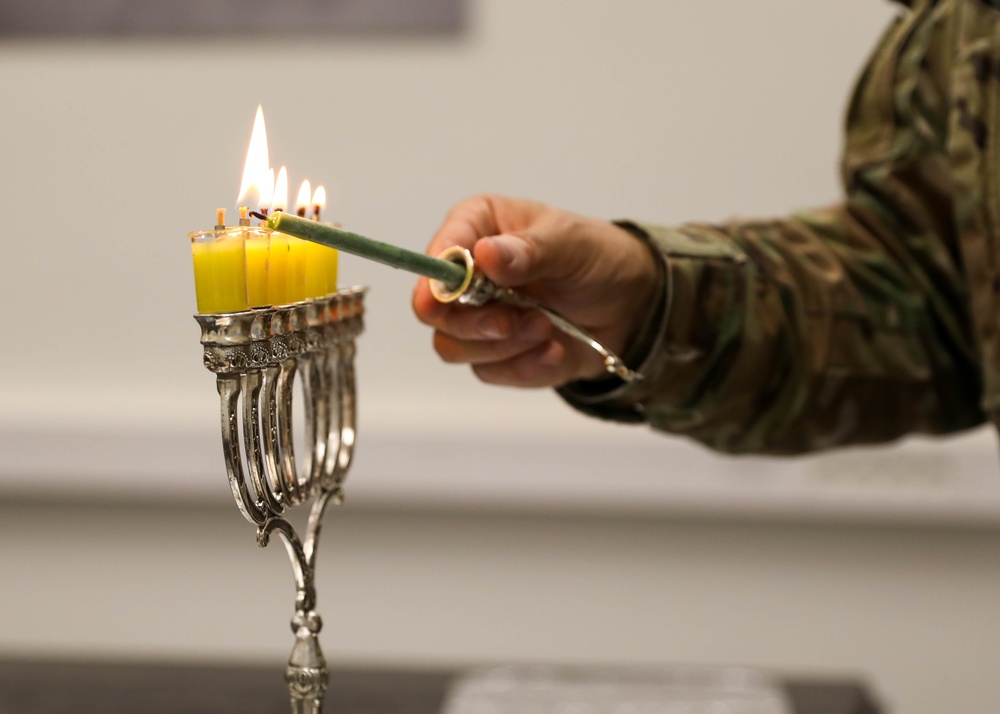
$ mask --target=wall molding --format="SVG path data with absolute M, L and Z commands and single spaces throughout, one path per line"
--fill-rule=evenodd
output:
M 681 439 L 652 434 L 642 428 L 607 425 L 570 413 L 569 420 L 578 430 L 519 428 L 501 414 L 491 421 L 489 416 L 450 425 L 416 421 L 406 414 L 394 421 L 362 422 L 355 461 L 347 486 L 348 499 L 354 508 L 421 510 L 491 510 L 629 516 L 809 520 L 880 524 L 1000 526 L 1000 458 L 991 428 L 948 439 L 915 439 L 888 447 L 843 450 L 819 456 L 785 459 L 719 456 Z M 39 413 L 21 423 L 0 417 L 0 497 L 39 499 L 172 501 L 223 505 L 231 498 L 226 483 L 218 432 L 211 419 L 157 421 L 151 409 L 143 416 L 83 420 Z M 188 412 L 202 416 L 203 401 Z

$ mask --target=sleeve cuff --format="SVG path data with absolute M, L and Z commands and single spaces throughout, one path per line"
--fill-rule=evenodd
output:
M 644 242 L 657 257 L 660 268 L 660 286 L 657 302 L 647 308 L 646 318 L 634 343 L 622 356 L 626 364 L 643 376 L 643 380 L 627 383 L 615 377 L 571 382 L 555 390 L 567 403 L 579 411 L 598 418 L 633 423 L 648 421 L 647 408 L 650 401 L 676 398 L 677 386 L 684 384 L 685 373 L 695 372 L 700 358 L 711 345 L 701 319 L 723 316 L 732 304 L 734 291 L 728 289 L 729 297 L 706 312 L 699 309 L 698 295 L 704 278 L 719 268 L 732 275 L 732 267 L 745 261 L 746 255 L 725 236 L 711 227 L 694 225 L 675 228 L 642 225 L 628 221 L 615 221 L 617 225 L 628 231 Z M 732 278 L 720 281 L 730 288 L 735 287 Z M 673 384 L 664 389 L 664 380 Z

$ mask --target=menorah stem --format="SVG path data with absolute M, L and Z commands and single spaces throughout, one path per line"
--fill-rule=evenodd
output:
M 315 567 L 317 549 L 324 516 L 328 506 L 332 500 L 334 505 L 342 505 L 344 497 L 342 488 L 338 487 L 331 491 L 323 490 L 313 503 L 308 519 L 306 530 L 306 538 L 304 544 L 304 551 L 307 564 L 311 567 Z
M 293 714 L 320 714 L 322 710 L 322 702 L 329 680 L 329 674 L 318 638 L 318 633 L 322 626 L 321 617 L 314 611 L 298 610 L 292 620 L 291 625 L 296 638 L 286 669 L 285 678 L 289 690 Z
M 321 714 L 323 696 L 329 680 L 329 674 L 318 638 L 318 634 L 322 627 L 322 620 L 315 610 L 316 600 L 314 558 L 316 533 L 310 529 L 305 547 L 289 523 L 281 518 L 271 518 L 258 529 L 258 544 L 266 547 L 272 533 L 279 535 L 287 550 L 292 567 L 296 588 L 296 610 L 291 622 L 291 627 L 296 639 L 286 669 L 285 678 L 289 691 L 293 714 Z M 307 547 L 311 557 L 306 556 Z

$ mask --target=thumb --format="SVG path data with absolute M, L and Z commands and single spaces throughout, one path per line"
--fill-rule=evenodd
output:
M 534 281 L 555 278 L 559 266 L 558 251 L 555 245 L 558 241 L 552 240 L 539 240 L 530 236 L 510 234 L 499 235 L 483 238 L 476 242 L 473 253 L 476 264 L 490 279 L 500 285 L 514 287 Z

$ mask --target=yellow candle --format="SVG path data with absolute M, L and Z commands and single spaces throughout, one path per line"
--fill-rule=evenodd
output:
M 326 254 L 330 251 L 326 247 L 306 241 L 305 250 L 306 265 L 305 274 L 305 292 L 307 297 L 312 298 L 322 297 L 327 291 L 327 277 Z
M 288 271 L 288 255 L 289 249 L 287 236 L 279 233 L 272 233 L 269 242 L 269 264 L 267 289 L 269 302 L 274 305 L 282 305 L 288 303 L 287 275 Z
M 205 314 L 238 311 L 248 309 L 246 274 L 246 264 L 242 232 L 238 230 L 220 231 L 216 230 L 190 233 L 198 313 Z
M 286 303 L 301 301 L 308 297 L 306 290 L 306 276 L 308 261 L 307 255 L 310 246 L 309 242 L 295 237 L 287 236 L 288 254 L 286 276 Z
M 338 250 L 325 246 L 318 246 L 319 250 L 317 256 L 317 266 L 322 276 L 322 294 L 337 292 Z M 319 221 L 321 211 L 326 208 L 327 198 L 325 188 L 321 185 L 316 188 L 311 200 L 314 213 L 314 220 Z
M 339 251 L 325 246 L 321 246 L 324 254 L 324 263 L 326 282 L 325 293 L 332 293 L 337 291 L 338 287 L 338 273 Z
M 250 307 L 258 307 L 272 304 L 272 300 L 269 294 L 269 241 L 267 232 L 260 230 L 246 230 L 245 235 L 245 248 L 247 299 Z
M 325 283 L 322 272 L 319 266 L 320 246 L 293 238 L 295 244 L 292 249 L 296 255 L 296 259 L 301 261 L 302 281 L 302 287 L 299 299 L 316 298 L 325 294 Z M 301 217 L 305 216 L 311 196 L 311 185 L 307 178 L 302 183 L 298 192 L 295 206 L 297 215 Z

